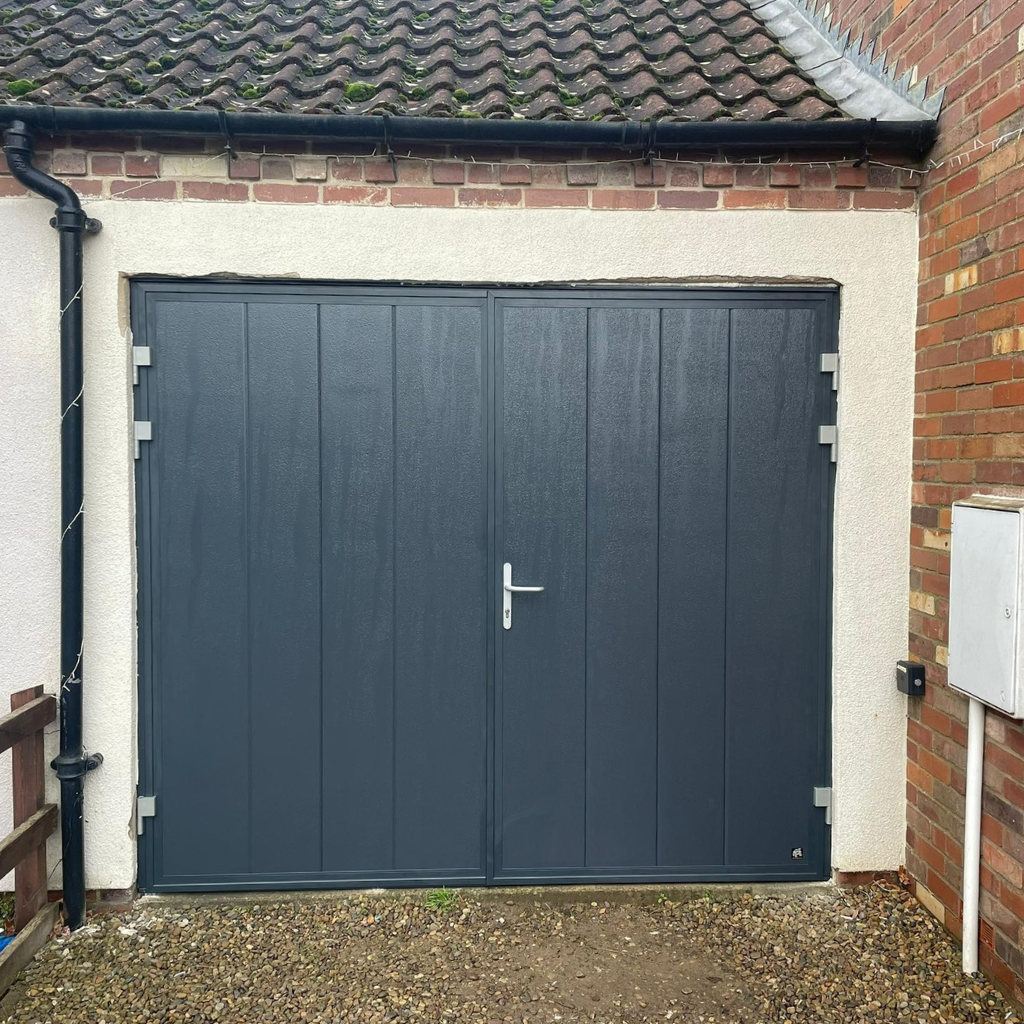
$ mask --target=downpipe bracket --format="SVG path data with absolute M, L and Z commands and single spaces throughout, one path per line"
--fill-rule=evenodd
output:
M 78 755 L 59 755 L 53 759 L 50 766 L 55 772 L 57 777 L 61 782 L 84 777 L 87 773 L 100 767 L 104 759 L 101 753 L 86 754 L 84 752 Z
M 86 234 L 91 235 L 99 233 L 102 227 L 100 219 L 86 216 L 82 210 L 58 210 L 56 216 L 50 218 L 49 222 L 50 226 L 58 230 L 82 231 Z

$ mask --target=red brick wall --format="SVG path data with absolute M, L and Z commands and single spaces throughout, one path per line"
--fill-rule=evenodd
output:
M 1024 485 L 1024 164 L 1022 73 L 1024 61 L 1024 4 L 1019 0 L 831 0 L 831 12 L 842 27 L 887 51 L 898 75 L 912 69 L 934 89 L 946 87 L 939 142 L 931 158 L 940 165 L 925 176 L 921 195 L 917 379 L 909 631 L 910 655 L 926 662 L 930 684 L 924 701 L 911 701 L 908 728 L 908 806 L 907 867 L 922 899 L 955 932 L 960 932 L 966 711 L 964 700 L 946 688 L 950 503 L 978 491 L 1010 491 Z M 981 957 L 984 966 L 1019 997 L 1024 996 L 1024 884 L 1024 728 L 990 711 L 985 768 Z
M 265 151 L 257 143 L 241 144 L 233 159 L 223 152 L 223 140 L 147 139 L 116 137 L 38 138 L 38 164 L 71 184 L 85 198 L 243 202 L 279 202 L 408 206 L 628 209 L 798 209 L 803 210 L 912 209 L 920 175 L 882 164 L 852 167 L 852 160 L 828 162 L 811 154 L 794 154 L 792 160 L 776 157 L 770 162 L 727 162 L 718 154 L 663 155 L 647 164 L 632 154 L 603 150 L 585 151 L 441 147 L 401 152 L 393 163 L 367 149 L 318 152 L 316 144 L 298 144 L 293 152 Z M 9 174 L 0 155 L 0 196 L 24 194 L 24 189 Z

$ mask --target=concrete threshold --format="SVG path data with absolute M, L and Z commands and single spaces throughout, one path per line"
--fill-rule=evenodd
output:
M 695 883 L 668 885 L 633 884 L 554 886 L 462 887 L 456 890 L 460 895 L 484 904 L 496 902 L 558 905 L 585 902 L 607 905 L 650 905 L 664 901 L 685 902 L 708 898 L 722 902 L 745 898 L 795 898 L 833 893 L 837 887 L 832 880 L 814 882 L 726 883 Z M 365 899 L 421 902 L 429 888 L 412 888 L 317 890 L 286 890 L 198 893 L 163 893 L 142 895 L 135 902 L 135 908 L 250 905 L 259 904 L 344 902 Z

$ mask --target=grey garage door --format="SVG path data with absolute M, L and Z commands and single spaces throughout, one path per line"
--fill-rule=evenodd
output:
M 581 881 L 823 878 L 828 872 L 827 824 L 812 791 L 827 784 L 831 463 L 817 427 L 835 422 L 834 396 L 819 355 L 835 348 L 836 295 L 827 291 L 582 291 L 391 288 L 136 281 L 133 293 L 134 342 L 151 350 L 136 390 L 136 417 L 153 425 L 138 462 L 141 793 L 156 800 L 140 841 L 140 886 L 150 890 Z M 505 592 L 506 583 L 544 590 Z

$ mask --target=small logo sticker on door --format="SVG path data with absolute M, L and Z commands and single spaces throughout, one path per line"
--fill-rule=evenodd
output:
M 804 851 L 802 847 L 794 847 L 791 851 L 791 858 L 794 860 L 802 860 L 804 856 Z

